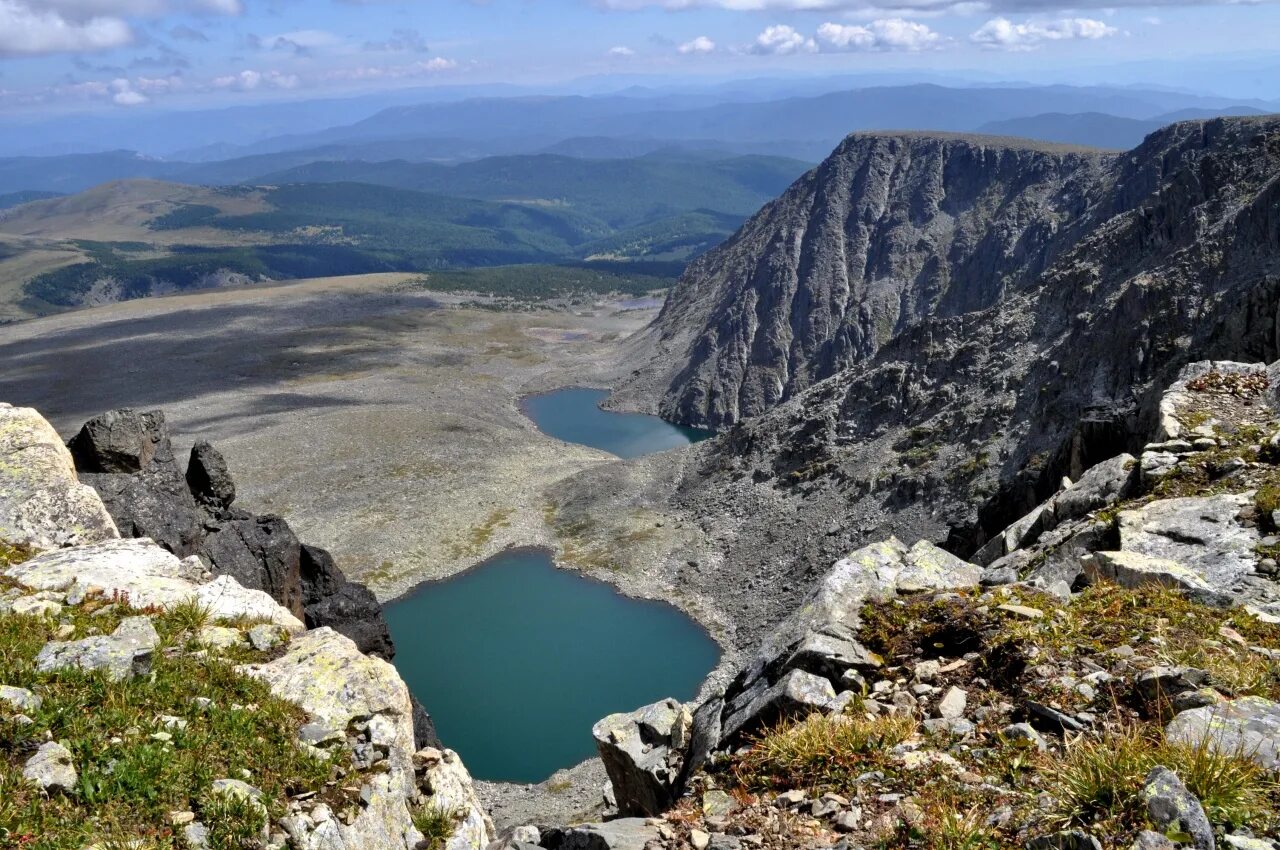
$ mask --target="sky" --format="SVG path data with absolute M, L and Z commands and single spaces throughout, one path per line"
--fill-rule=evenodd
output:
M 1030 0 L 0 0 L 0 114 L 212 107 L 282 98 L 299 99 L 409 86 L 507 84 L 535 86 L 600 75 L 653 75 L 681 79 L 804 74 L 917 72 L 979 81 L 1094 82 L 1159 84 L 1236 96 L 1280 96 L 1270 72 L 1280 65 L 1280 4 L 1191 0 L 1176 3 Z

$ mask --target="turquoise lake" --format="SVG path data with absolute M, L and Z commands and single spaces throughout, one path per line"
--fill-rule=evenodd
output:
M 444 745 L 457 751 L 476 779 L 534 783 L 596 754 L 591 726 L 607 714 L 630 710 L 666 697 L 689 700 L 719 658 L 719 648 L 701 627 L 670 604 L 626 598 L 608 585 L 555 567 L 549 552 L 535 549 L 513 549 L 450 579 L 429 583 L 384 609 L 397 650 L 395 664 L 412 691 L 432 715 Z M 606 391 L 572 388 L 525 399 L 522 409 L 550 436 L 599 448 L 622 457 L 632 457 L 689 444 L 710 435 L 677 427 L 651 416 L 610 413 L 598 408 Z
M 690 444 L 713 436 L 711 432 L 672 424 L 652 415 L 606 411 L 599 406 L 609 395 L 609 391 L 575 387 L 527 397 L 522 401 L 522 409 L 544 433 L 563 441 L 581 444 L 604 450 L 623 458 L 633 458 Z
M 719 648 L 698 625 L 671 605 L 622 597 L 611 586 L 555 568 L 549 553 L 539 550 L 511 550 L 457 577 L 423 586 L 416 593 L 387 607 L 385 613 L 397 650 L 395 663 L 405 681 L 431 713 L 444 745 L 457 751 L 476 779 L 534 783 L 596 754 L 591 726 L 606 714 L 630 710 L 669 696 L 684 700 L 692 698 L 702 680 L 718 661 Z

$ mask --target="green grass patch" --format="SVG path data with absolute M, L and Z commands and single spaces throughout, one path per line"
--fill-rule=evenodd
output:
M 269 658 L 246 647 L 221 656 L 200 651 L 192 632 L 209 621 L 208 612 L 194 605 L 181 605 L 152 617 L 162 644 L 154 654 L 152 675 L 115 683 L 102 674 L 77 671 L 38 672 L 34 657 L 61 626 L 71 625 L 71 639 L 112 632 L 123 618 L 140 612 L 100 598 L 64 610 L 60 620 L 12 615 L 0 616 L 0 683 L 32 690 L 44 700 L 30 725 L 0 723 L 0 849 L 76 850 L 93 843 L 116 845 L 141 840 L 142 846 L 179 847 L 181 840 L 171 825 L 171 812 L 193 811 L 208 825 L 214 850 L 249 847 L 247 835 L 260 832 L 262 817 L 283 815 L 291 794 L 324 791 L 337 766 L 297 747 L 297 731 L 307 719 L 301 709 L 272 695 L 266 684 L 236 672 L 235 663 Z M 37 745 L 47 739 L 62 742 L 72 753 L 80 781 L 72 793 L 46 797 L 22 779 L 23 764 Z M 235 803 L 209 799 L 210 783 L 219 778 L 243 779 L 263 791 L 262 809 L 247 810 Z M 186 725 L 166 723 L 163 718 L 180 718 Z

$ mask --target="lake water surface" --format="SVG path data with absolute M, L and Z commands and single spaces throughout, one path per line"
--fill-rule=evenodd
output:
M 432 715 L 445 745 L 459 752 L 474 777 L 489 780 L 534 783 L 596 754 L 591 725 L 609 713 L 628 711 L 665 697 L 692 699 L 703 678 L 718 662 L 719 648 L 703 629 L 677 609 L 664 603 L 626 598 L 606 584 L 555 568 L 550 554 L 540 549 L 511 550 L 451 579 L 430 583 L 384 609 L 397 651 L 395 664 L 410 688 Z M 707 437 L 710 433 L 675 426 L 653 416 L 607 412 L 599 407 L 608 391 L 572 388 L 526 398 L 521 406 L 542 431 L 561 440 L 589 445 L 626 458 L 683 446 Z
M 489 780 L 536 782 L 596 754 L 591 726 L 606 714 L 630 710 L 669 696 L 683 700 L 692 699 L 700 682 L 718 661 L 718 648 L 704 630 L 677 609 L 663 603 L 625 598 L 608 585 L 555 568 L 550 555 L 540 550 L 512 550 L 452 579 L 428 584 L 409 597 L 386 607 L 385 615 L 397 648 L 395 663 L 405 681 L 431 713 L 445 745 L 459 752 L 474 777 Z
M 544 433 L 563 441 L 581 444 L 604 450 L 623 458 L 632 458 L 687 445 L 713 436 L 712 432 L 671 424 L 653 415 L 607 411 L 599 406 L 610 395 L 607 390 L 572 387 L 527 397 L 522 401 L 522 409 Z

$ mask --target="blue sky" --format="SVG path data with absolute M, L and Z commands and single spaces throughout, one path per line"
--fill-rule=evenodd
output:
M 275 98 L 303 98 L 409 86 L 499 83 L 546 85 L 590 75 L 665 75 L 678 78 L 816 73 L 924 72 L 972 79 L 1165 84 L 1238 95 L 1280 97 L 1264 70 L 1280 64 L 1280 4 L 1187 2 L 1166 5 L 1130 0 L 1128 5 L 1106 5 L 1100 0 L 1069 6 L 1046 0 L 486 0 L 0 0 L 0 111 L 41 112 L 229 105 Z

